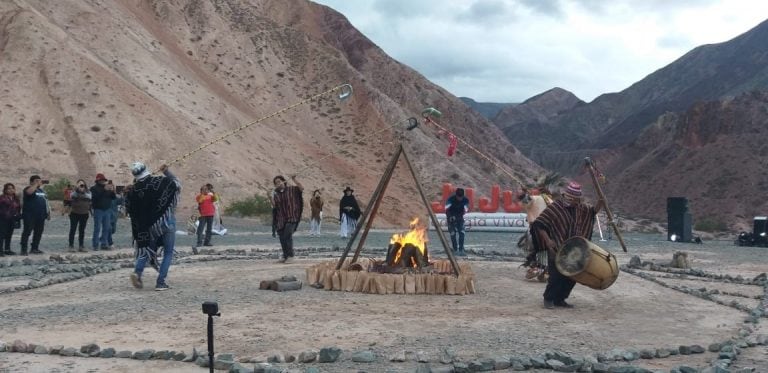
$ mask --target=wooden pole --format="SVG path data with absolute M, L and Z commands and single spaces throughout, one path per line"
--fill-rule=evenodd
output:
M 384 174 L 375 193 L 376 196 L 371 199 L 375 201 L 370 209 L 371 210 L 361 237 L 359 241 L 352 259 L 350 263 L 355 263 L 358 259 L 364 243 L 367 237 L 369 231 L 372 225 L 373 220 L 377 213 L 387 187 L 396 167 L 397 162 L 403 150 L 402 144 L 399 144 L 398 148 L 395 153 L 396 153 L 393 157 Z
M 598 178 L 597 178 L 593 160 L 589 157 L 585 158 L 586 165 L 590 173 L 592 181 L 599 198 L 603 201 L 604 206 L 608 220 L 608 223 L 614 231 L 624 252 L 627 252 L 627 248 L 619 230 L 613 219 L 613 215 L 609 207 L 606 199 L 599 182 Z
M 454 274 L 457 278 L 460 274 L 460 270 L 452 251 L 449 246 L 438 221 L 432 210 L 424 192 L 420 182 L 410 161 L 404 148 L 402 152 L 404 158 L 416 185 L 424 206 L 425 206 L 439 238 L 453 268 Z
M 341 269 L 344 261 L 348 255 L 351 248 L 364 223 L 367 223 L 365 232 L 356 251 L 352 262 L 356 261 L 360 250 L 367 235 L 370 223 L 373 219 L 371 212 L 375 205 L 378 209 L 378 205 L 383 196 L 383 192 L 387 185 L 393 173 L 400 155 L 402 152 L 402 144 L 399 144 L 383 175 L 366 208 L 361 217 L 360 222 L 357 226 L 354 232 L 350 238 L 344 251 L 336 266 L 336 270 Z

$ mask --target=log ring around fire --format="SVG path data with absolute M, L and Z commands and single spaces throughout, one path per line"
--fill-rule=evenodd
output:
M 475 293 L 475 276 L 468 262 L 459 263 L 461 275 L 455 277 L 449 260 L 438 260 L 429 262 L 429 269 L 418 271 L 408 271 L 401 273 L 381 273 L 381 261 L 366 258 L 351 264 L 346 260 L 340 270 L 336 270 L 337 261 L 324 262 L 311 266 L 306 269 L 307 282 L 310 286 L 327 290 L 354 292 L 373 294 L 422 294 L 445 295 L 462 295 Z

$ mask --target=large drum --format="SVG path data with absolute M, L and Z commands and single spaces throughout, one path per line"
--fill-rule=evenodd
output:
M 617 260 L 615 256 L 584 238 L 576 236 L 569 239 L 564 243 L 558 252 L 555 261 L 558 270 L 564 275 L 581 284 L 597 290 L 602 290 L 608 288 L 614 283 L 618 276 L 619 272 Z

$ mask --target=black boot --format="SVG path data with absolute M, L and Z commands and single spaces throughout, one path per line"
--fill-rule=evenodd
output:
M 9 249 L 5 251 L 4 254 L 8 256 L 16 255 L 16 253 L 12 251 Z

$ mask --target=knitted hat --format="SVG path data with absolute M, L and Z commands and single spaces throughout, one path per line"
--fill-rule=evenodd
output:
M 95 176 L 95 181 L 107 180 L 107 179 L 103 173 L 97 173 L 96 178 Z
M 147 171 L 146 165 L 141 162 L 134 162 L 131 166 L 131 171 L 135 178 L 136 179 L 141 179 L 147 176 L 149 176 L 149 171 Z
M 576 199 L 580 199 L 582 196 L 582 188 L 580 184 L 576 182 L 570 182 L 566 188 L 564 194 L 565 195 L 572 198 Z

